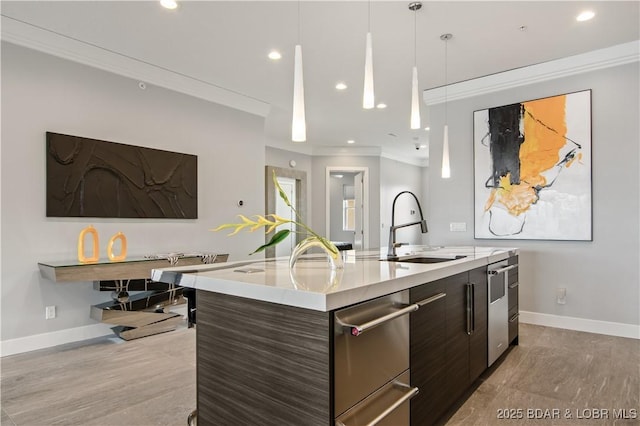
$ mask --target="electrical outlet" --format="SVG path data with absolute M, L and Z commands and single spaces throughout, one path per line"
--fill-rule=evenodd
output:
M 557 304 L 561 304 L 562 305 L 566 304 L 566 288 L 557 288 L 556 292 Z
M 466 224 L 465 222 L 451 222 L 450 225 L 450 232 L 466 232 L 467 229 Z
M 55 305 L 53 306 L 47 306 L 45 309 L 45 318 L 48 319 L 52 319 L 56 318 L 56 307 Z

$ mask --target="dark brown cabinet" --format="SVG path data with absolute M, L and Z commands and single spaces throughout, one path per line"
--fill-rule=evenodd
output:
M 447 407 L 454 403 L 466 389 L 469 381 L 469 356 L 468 311 L 468 272 L 448 277 L 446 285 L 447 297 L 445 315 L 446 341 L 446 364 L 447 386 L 442 390 L 445 394 Z
M 473 322 L 469 339 L 469 383 L 474 381 L 486 370 L 488 363 L 488 351 L 487 342 L 488 336 L 487 303 L 488 299 L 487 288 L 487 277 L 486 268 L 479 268 L 469 272 L 469 284 L 472 289 L 473 307 L 472 318 Z
M 423 306 L 411 315 L 410 322 L 410 359 L 411 385 L 419 388 L 419 392 L 411 401 L 411 424 L 418 425 L 426 425 L 431 424 L 441 416 L 447 408 L 444 391 L 447 381 L 445 367 L 446 361 L 445 306 L 447 295 L 445 297 Z M 446 278 L 410 289 L 410 302 L 414 303 L 442 293 L 446 293 L 445 286 Z
M 479 268 L 466 273 L 458 274 L 447 279 L 446 290 L 448 295 L 445 314 L 446 332 L 446 350 L 447 362 L 446 366 L 447 382 L 446 393 L 448 406 L 452 405 L 467 389 L 472 382 L 487 368 L 487 287 L 486 268 Z
M 518 267 L 517 267 L 509 271 L 508 278 L 508 314 L 509 322 L 508 329 L 509 327 L 508 338 L 509 344 L 518 344 L 519 311 L 519 278 Z M 518 265 L 518 256 L 514 256 L 509 259 L 509 265 Z
M 416 425 L 430 425 L 435 423 L 456 401 L 468 388 L 471 383 L 487 368 L 487 287 L 486 268 L 478 268 L 411 289 L 410 298 L 412 302 L 423 299 L 437 293 L 445 292 L 447 296 L 425 309 L 420 309 L 412 314 L 410 331 L 411 341 L 411 378 L 412 386 L 417 386 L 421 392 L 411 401 L 411 424 Z

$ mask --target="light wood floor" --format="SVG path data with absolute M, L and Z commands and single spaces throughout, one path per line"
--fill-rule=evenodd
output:
M 176 331 L 127 342 L 116 339 L 102 339 L 1 358 L 1 424 L 9 426 L 70 425 L 125 425 L 129 426 L 168 425 L 185 426 L 188 413 L 195 407 L 195 334 L 193 329 L 182 328 Z M 529 325 L 520 324 L 520 346 L 513 348 L 498 366 L 485 374 L 476 390 L 449 420 L 447 425 L 497 425 L 508 424 L 581 425 L 640 424 L 639 420 L 614 421 L 614 410 L 626 409 L 628 416 L 633 408 L 640 416 L 640 341 Z M 575 419 L 595 414 L 594 409 L 607 409 L 609 419 L 599 420 Z M 560 419 L 535 420 L 548 410 L 559 409 Z M 519 420 L 498 419 L 499 411 L 505 409 L 517 417 L 524 417 Z M 573 419 L 565 419 L 567 409 Z
M 640 425 L 640 340 L 623 338 L 530 325 L 520 324 L 519 346 L 513 347 L 496 368 L 492 367 L 482 378 L 481 384 L 449 420 L 447 425 L 461 426 L 474 425 L 478 426 L 512 424 L 558 425 Z M 633 409 L 636 414 L 634 419 L 615 419 L 614 410 L 626 409 L 627 417 L 633 417 Z M 512 420 L 498 418 L 506 411 L 517 418 Z M 608 410 L 607 418 L 586 419 L 600 414 L 605 418 L 605 412 L 598 409 Z M 557 418 L 544 418 L 545 413 Z

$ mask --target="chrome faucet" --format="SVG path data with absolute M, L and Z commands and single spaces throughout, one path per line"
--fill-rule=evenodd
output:
M 402 191 L 394 198 L 392 206 L 392 213 L 387 259 L 392 260 L 398 259 L 396 252 L 396 248 L 406 244 L 404 243 L 396 243 L 395 239 L 396 237 L 396 230 L 400 228 L 416 225 L 420 225 L 422 234 L 428 232 L 426 220 L 424 219 L 421 206 L 416 195 L 409 191 Z M 395 207 L 396 201 L 400 195 L 404 194 L 406 193 L 413 196 L 417 204 L 420 215 L 420 221 L 399 225 L 395 226 Z

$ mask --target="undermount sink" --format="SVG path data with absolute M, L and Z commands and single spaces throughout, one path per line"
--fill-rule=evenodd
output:
M 457 255 L 459 256 L 451 257 L 407 257 L 405 258 L 401 257 L 397 259 L 381 259 L 387 261 L 399 262 L 412 263 L 419 263 L 426 264 L 446 262 L 461 259 L 467 256 Z

